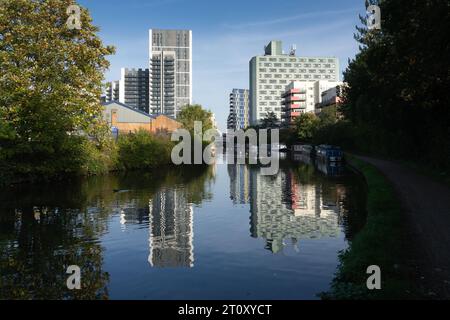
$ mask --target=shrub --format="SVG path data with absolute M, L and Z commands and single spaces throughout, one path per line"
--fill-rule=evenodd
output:
M 132 134 L 120 136 L 118 142 L 118 161 L 117 168 L 130 170 L 154 168 L 158 166 L 167 165 L 171 163 L 171 152 L 173 144 L 169 139 L 161 137 L 156 137 L 150 133 L 144 130 L 141 130 Z

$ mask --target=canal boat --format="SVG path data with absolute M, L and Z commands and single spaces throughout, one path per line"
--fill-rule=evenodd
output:
M 292 146 L 293 153 L 299 153 L 308 156 L 312 156 L 314 152 L 314 147 L 311 145 L 296 145 Z
M 316 147 L 316 156 L 317 160 L 321 161 L 332 162 L 342 162 L 344 159 L 343 153 L 340 147 L 329 145 L 321 145 Z

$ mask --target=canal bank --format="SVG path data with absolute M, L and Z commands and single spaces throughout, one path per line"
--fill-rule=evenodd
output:
M 401 203 L 394 188 L 384 175 L 372 165 L 356 157 L 347 155 L 348 164 L 351 169 L 363 176 L 367 185 L 367 219 L 366 224 L 350 243 L 350 247 L 340 255 L 340 264 L 330 291 L 321 294 L 322 299 L 420 299 L 426 297 L 424 283 L 420 283 L 422 278 L 419 269 L 418 255 L 413 240 L 413 234 L 405 221 L 407 219 Z M 367 285 L 367 280 L 371 274 L 367 274 L 368 266 L 380 266 L 382 286 L 380 290 L 368 290 Z
M 408 230 L 410 243 L 409 247 L 413 248 L 414 259 L 419 273 L 416 279 L 421 290 L 428 299 L 450 299 L 450 216 L 449 212 L 450 204 L 450 188 L 444 182 L 438 181 L 432 176 L 419 173 L 415 170 L 394 161 L 384 160 L 362 156 L 357 157 L 362 160 L 374 166 L 389 180 L 402 206 L 403 215 L 405 220 L 405 226 Z

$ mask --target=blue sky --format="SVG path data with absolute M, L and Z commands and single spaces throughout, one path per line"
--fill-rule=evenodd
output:
M 262 0 L 230 0 L 224 1 L 204 0 L 79 0 L 80 4 L 89 9 L 96 25 L 100 27 L 100 35 L 106 45 L 115 45 L 117 53 L 109 58 L 112 66 L 105 76 L 107 81 L 120 79 L 120 67 L 148 67 L 148 28 L 191 29 L 193 33 L 193 103 L 199 103 L 216 114 L 220 129 L 224 129 L 229 110 L 228 99 L 232 88 L 249 88 L 248 63 L 252 56 L 263 54 L 264 45 L 271 40 L 283 40 L 285 52 L 291 44 L 297 44 L 297 55 L 306 56 L 339 56 L 342 70 L 346 68 L 348 58 L 353 58 L 358 50 L 358 45 L 353 38 L 355 26 L 360 24 L 358 15 L 365 13 L 364 0 L 315 0 L 311 1 L 295 0 L 274 1 Z

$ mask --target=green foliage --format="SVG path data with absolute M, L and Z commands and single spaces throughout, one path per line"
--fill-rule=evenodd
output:
M 274 112 L 268 112 L 265 118 L 263 118 L 261 124 L 261 128 L 266 129 L 270 129 L 279 127 L 279 120 Z
M 114 49 L 103 45 L 97 34 L 98 28 L 92 25 L 92 20 L 87 10 L 81 9 L 82 30 L 69 30 L 65 24 L 67 18 L 66 9 L 75 2 L 71 0 L 2 0 L 0 8 L 0 143 L 0 168 L 19 175 L 35 177 L 41 176 L 50 177 L 59 174 L 92 171 L 86 165 L 86 161 L 97 164 L 98 154 L 108 142 L 105 126 L 102 119 L 102 107 L 98 98 L 101 94 L 103 74 L 109 65 L 106 56 L 113 53 Z M 94 155 L 94 159 L 89 159 L 90 155 Z
M 212 113 L 209 111 L 203 109 L 201 105 L 195 104 L 197 105 L 188 105 L 184 107 L 178 115 L 177 120 L 181 123 L 183 128 L 187 130 L 193 134 L 194 132 L 194 121 L 201 121 L 202 123 L 203 132 L 213 128 L 213 125 L 211 119 Z
M 170 140 L 160 137 L 156 137 L 144 130 L 141 130 L 132 134 L 120 136 L 118 142 L 119 153 L 118 156 L 118 163 L 117 168 L 130 170 L 141 169 L 148 169 L 171 164 L 171 153 L 173 146 L 172 142 Z
M 320 113 L 318 115 L 320 121 L 321 127 L 325 126 L 329 126 L 334 124 L 337 123 L 338 119 L 337 112 L 337 107 L 335 104 L 334 106 L 330 106 L 322 109 Z
M 420 297 L 418 288 L 409 280 L 415 277 L 414 270 L 407 264 L 410 257 L 408 238 L 406 232 L 399 202 L 392 187 L 381 173 L 371 165 L 356 159 L 348 157 L 352 166 L 358 169 L 365 177 L 368 187 L 367 210 L 367 221 L 365 226 L 352 240 L 350 248 L 340 254 L 340 265 L 330 291 L 321 295 L 323 299 L 391 299 L 414 298 Z M 368 276 L 366 272 L 367 266 L 378 265 L 382 271 L 382 290 L 368 290 L 366 284 Z
M 297 138 L 303 142 L 310 142 L 314 136 L 320 124 L 320 120 L 315 114 L 311 113 L 303 113 L 295 119 L 294 126 L 295 124 Z
M 343 89 L 344 103 L 341 110 L 345 117 L 366 134 L 367 141 L 356 146 L 360 148 L 370 148 L 377 154 L 413 160 L 442 168 L 450 169 L 450 113 L 448 109 L 450 98 L 448 91 L 450 87 L 450 74 L 448 66 L 448 58 L 450 54 L 450 39 L 445 31 L 450 29 L 449 1 L 433 0 L 385 0 L 383 1 L 369 1 L 380 6 L 382 14 L 381 30 L 368 31 L 365 27 L 358 28 L 358 33 L 355 37 L 361 44 L 359 53 L 350 63 L 344 74 L 345 81 L 348 85 Z

